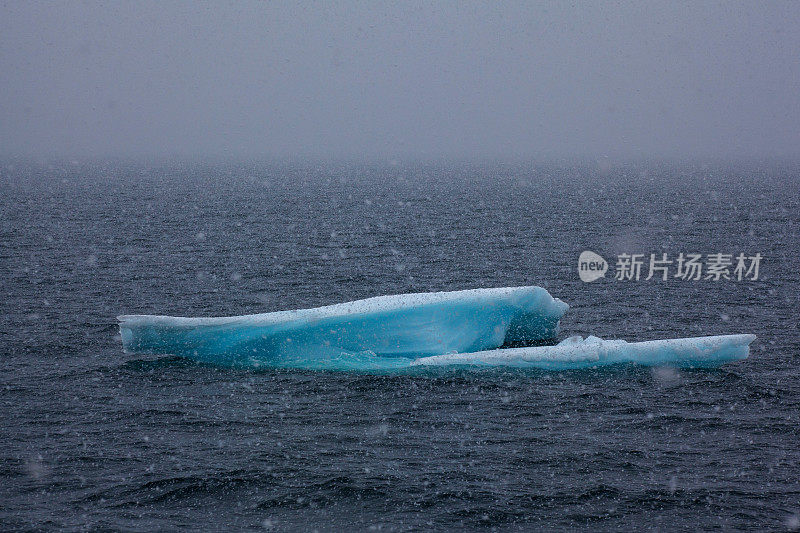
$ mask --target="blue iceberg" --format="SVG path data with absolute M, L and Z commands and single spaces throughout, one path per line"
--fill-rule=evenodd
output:
M 127 353 L 175 355 L 203 362 L 234 366 L 345 369 L 407 368 L 415 358 L 458 352 L 479 352 L 496 348 L 505 344 L 554 338 L 558 334 L 559 321 L 568 308 L 567 304 L 553 297 L 543 288 L 531 286 L 385 296 L 316 308 L 232 317 L 198 318 L 140 315 L 118 316 L 123 347 Z
M 750 343 L 757 337 L 748 334 L 658 340 L 630 343 L 623 340 L 605 340 L 592 336 L 583 339 L 579 336 L 571 337 L 554 346 L 547 346 L 491 350 L 472 353 L 455 353 L 419 358 L 411 362 L 411 366 L 498 366 L 555 370 L 590 368 L 625 363 L 632 363 L 645 366 L 668 366 L 690 368 L 712 368 L 729 362 L 748 358 Z

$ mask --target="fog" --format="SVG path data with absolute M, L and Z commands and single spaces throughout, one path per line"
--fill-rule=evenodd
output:
M 77 3 L 5 2 L 0 8 L 0 155 L 79 157 L 286 157 L 396 159 L 417 158 L 704 157 L 800 157 L 800 3 L 576 3 L 502 3 L 306 3 L 302 8 L 286 3 Z

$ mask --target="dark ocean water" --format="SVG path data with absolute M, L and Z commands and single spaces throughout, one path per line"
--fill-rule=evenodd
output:
M 297 164 L 138 165 L 126 163 L 7 164 L 0 171 L 0 358 L 0 529 L 248 530 L 464 530 L 797 529 L 800 525 L 800 404 L 798 318 L 800 275 L 800 165 L 626 165 L 599 170 L 593 165 L 523 165 L 317 166 Z M 444 370 L 413 375 L 222 369 L 164 357 L 137 359 L 123 355 L 114 318 L 118 314 L 233 315 L 315 306 L 383 294 L 537 284 L 572 305 L 562 324 L 562 337 L 585 333 L 634 340 L 735 333 L 757 334 L 749 360 L 708 371 L 623 367 L 561 372 Z M 577 256 L 588 248 L 614 263 L 618 253 L 760 253 L 763 257 L 757 281 L 603 280 L 588 284 L 577 278 Z

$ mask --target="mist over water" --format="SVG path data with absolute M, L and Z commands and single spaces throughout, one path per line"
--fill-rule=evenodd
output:
M 579 3 L 506 2 L 362 4 L 349 2 L 296 4 L 252 2 L 198 4 L 173 2 L 63 3 L 18 2 L 0 6 L 0 155 L 83 157 L 270 157 L 365 158 L 382 162 L 398 159 L 534 159 L 566 157 L 718 157 L 799 157 L 800 6 L 795 2 L 703 2 L 644 5 L 629 2 Z

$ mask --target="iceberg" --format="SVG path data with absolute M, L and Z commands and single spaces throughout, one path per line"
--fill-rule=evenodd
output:
M 503 349 L 465 353 L 455 353 L 419 358 L 411 362 L 410 366 L 498 366 L 555 370 L 590 368 L 625 363 L 632 363 L 645 366 L 669 366 L 689 368 L 713 368 L 729 362 L 747 358 L 749 354 L 749 345 L 756 337 L 750 334 L 741 334 L 658 340 L 630 343 L 623 340 L 606 340 L 593 336 L 586 337 L 573 336 L 554 346 L 547 346 Z
M 194 318 L 142 315 L 126 315 L 118 317 L 123 348 L 127 353 L 173 355 L 213 364 L 254 367 L 262 366 L 304 368 L 393 368 L 409 366 L 414 358 L 432 356 L 454 352 L 483 352 L 506 344 L 554 338 L 558 333 L 559 321 L 569 306 L 540 287 L 529 286 L 383 296 L 316 308 L 231 317 Z

